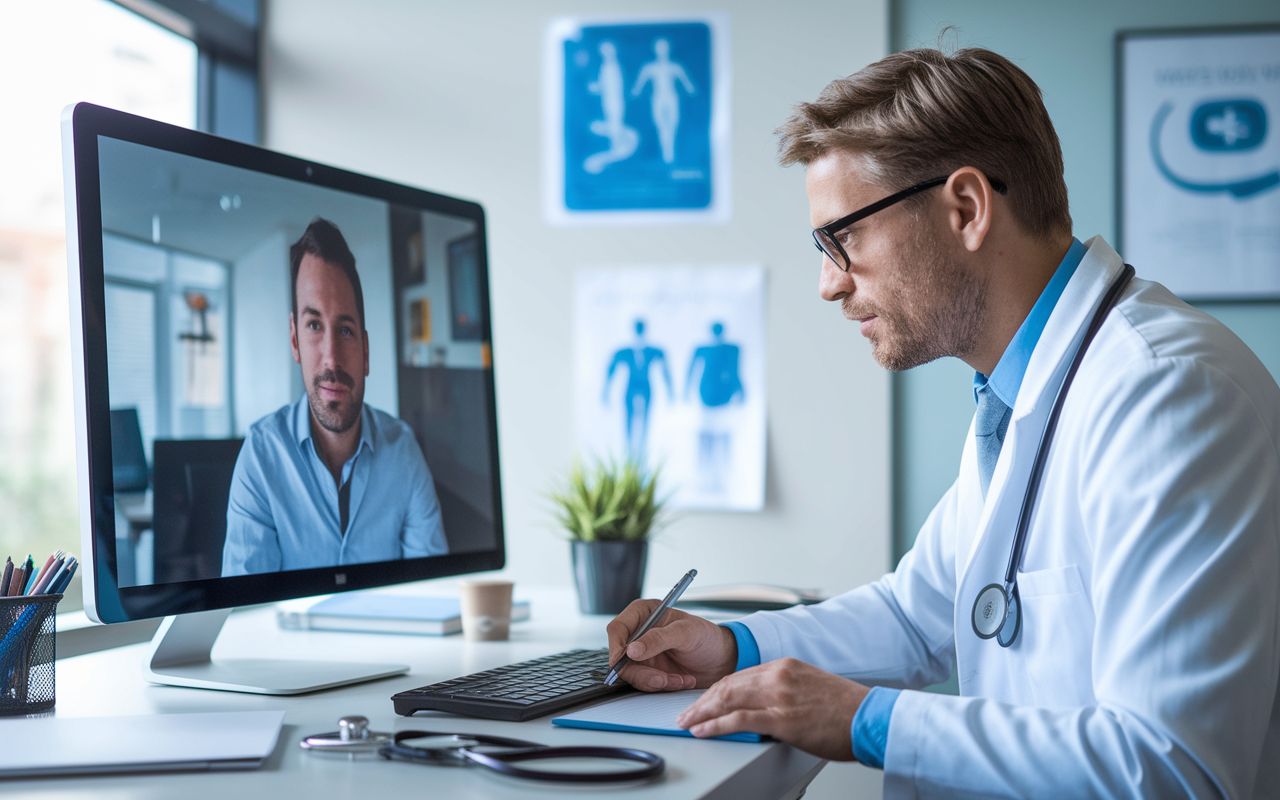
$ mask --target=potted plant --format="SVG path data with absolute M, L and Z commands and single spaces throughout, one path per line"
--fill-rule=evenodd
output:
M 564 488 L 550 493 L 559 524 L 571 537 L 573 568 L 582 612 L 590 614 L 616 614 L 641 595 L 647 556 L 648 537 L 659 528 L 664 500 L 656 496 L 657 471 L 649 472 L 631 459 L 619 462 L 596 462 L 589 468 L 575 462 Z

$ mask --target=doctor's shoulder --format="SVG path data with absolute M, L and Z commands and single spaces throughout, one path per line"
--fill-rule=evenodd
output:
M 1189 437 L 1223 437 L 1258 436 L 1275 441 L 1280 440 L 1280 388 L 1265 366 L 1241 339 L 1214 317 L 1183 302 L 1158 283 L 1136 280 L 1134 289 L 1115 309 L 1081 366 L 1079 401 L 1063 408 L 1084 438 L 1081 443 L 1105 451 L 1120 447 L 1159 448 L 1189 441 Z
M 1237 335 L 1210 314 L 1190 306 L 1160 284 L 1142 280 L 1134 293 L 1117 307 L 1131 332 L 1131 345 L 1138 345 L 1132 354 L 1155 365 L 1164 360 L 1172 368 L 1182 369 L 1190 381 L 1201 371 L 1218 372 L 1261 406 L 1280 412 L 1280 387 L 1262 362 Z

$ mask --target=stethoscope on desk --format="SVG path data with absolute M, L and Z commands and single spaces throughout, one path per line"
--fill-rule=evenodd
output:
M 1126 263 L 1119 277 L 1112 283 L 1090 323 L 1059 390 L 1044 429 L 1029 477 L 1003 582 L 987 584 L 977 595 L 972 612 L 972 623 L 975 634 L 982 639 L 996 638 L 1001 647 L 1010 647 L 1017 638 L 1021 629 L 1020 601 L 1017 584 L 1017 575 L 1026 546 L 1030 522 L 1051 441 L 1069 388 L 1089 346 L 1108 315 L 1118 302 L 1121 294 L 1135 274 L 1134 268 Z
M 547 746 L 528 741 L 484 734 L 407 730 L 390 733 L 369 731 L 367 719 L 358 715 L 339 719 L 339 731 L 307 737 L 301 743 L 302 747 L 313 752 L 342 753 L 352 757 L 360 753 L 376 753 L 384 759 L 443 766 L 480 766 L 510 777 L 552 782 L 607 783 L 645 780 L 662 775 L 665 761 L 656 754 L 627 748 L 588 746 Z M 593 772 L 528 768 L 521 763 L 548 759 L 588 759 L 637 762 L 634 768 Z M 407 745 L 407 741 L 428 740 L 426 745 Z

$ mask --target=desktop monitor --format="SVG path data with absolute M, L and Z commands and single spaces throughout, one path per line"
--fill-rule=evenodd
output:
M 232 607 L 499 568 L 504 564 L 484 210 L 479 205 L 95 106 L 79 103 L 63 112 L 71 312 L 85 601 L 89 616 L 106 623 L 166 616 L 148 665 L 156 681 L 217 688 L 280 689 L 292 667 L 262 664 L 216 669 L 205 652 Z M 295 690 L 339 684 L 320 675 Z

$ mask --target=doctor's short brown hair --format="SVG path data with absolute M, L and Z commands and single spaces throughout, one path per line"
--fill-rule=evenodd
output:
M 808 164 L 837 149 L 865 156 L 872 181 L 890 193 L 969 165 L 1006 184 L 1011 215 L 1026 232 L 1042 239 L 1072 233 L 1060 142 L 1043 103 L 1040 89 L 1024 71 L 1000 55 L 982 48 L 968 48 L 949 54 L 933 49 L 914 49 L 893 54 L 848 77 L 832 81 L 813 103 L 801 103 L 778 131 L 780 164 Z

